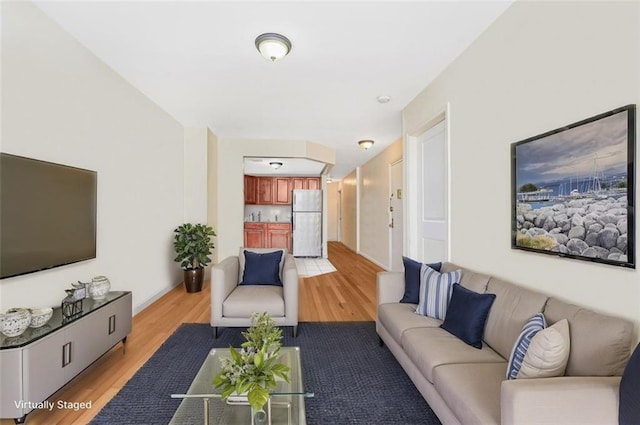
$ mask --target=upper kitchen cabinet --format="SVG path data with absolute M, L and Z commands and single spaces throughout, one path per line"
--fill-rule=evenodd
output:
M 245 175 L 244 178 L 244 200 L 245 204 L 257 204 L 257 178 L 253 176 Z
M 274 203 L 273 177 L 258 177 L 257 194 L 257 204 L 262 205 L 270 205 Z
M 274 204 L 281 205 L 286 205 L 291 204 L 291 185 L 290 178 L 286 177 L 276 177 L 273 179 L 274 197 Z
M 320 178 L 312 177 L 314 178 L 305 178 L 306 187 L 304 189 L 314 190 L 318 190 L 321 189 L 320 180 Z
M 311 190 L 316 189 L 320 189 L 320 177 L 291 177 L 291 190 L 298 189 L 307 189 Z

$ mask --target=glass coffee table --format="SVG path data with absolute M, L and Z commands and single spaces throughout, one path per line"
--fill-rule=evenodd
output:
M 182 401 L 169 424 L 176 425 L 195 424 L 216 425 L 252 425 L 251 408 L 247 403 L 239 402 L 228 402 L 220 398 L 221 388 L 214 388 L 212 383 L 214 376 L 221 370 L 221 358 L 230 357 L 230 352 L 228 348 L 217 348 L 211 350 L 193 381 L 186 394 L 172 394 L 171 398 L 180 398 Z M 290 383 L 283 381 L 278 381 L 277 386 L 270 394 L 269 404 L 264 408 L 267 414 L 262 423 L 274 425 L 306 425 L 306 419 L 304 398 L 313 397 L 312 393 L 304 392 L 302 378 L 299 347 L 282 347 L 280 351 L 280 362 L 290 367 Z

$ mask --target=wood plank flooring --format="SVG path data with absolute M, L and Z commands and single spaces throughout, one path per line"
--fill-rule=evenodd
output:
M 133 318 L 133 328 L 124 348 L 120 343 L 48 400 L 55 403 L 59 400 L 70 402 L 92 402 L 92 408 L 87 410 L 63 410 L 55 408 L 51 411 L 35 411 L 27 416 L 27 425 L 50 424 L 87 424 L 125 384 L 181 323 L 210 323 L 210 294 L 208 282 L 201 293 L 187 294 L 179 285 Z M 337 242 L 329 242 L 329 259 L 336 268 L 336 272 L 300 279 L 300 290 L 299 321 L 375 321 L 376 274 L 381 268 Z M 13 424 L 13 420 L 2 419 L 0 425 Z

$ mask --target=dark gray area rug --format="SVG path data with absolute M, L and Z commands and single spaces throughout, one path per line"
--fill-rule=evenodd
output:
M 388 349 L 379 346 L 374 322 L 342 322 L 338 323 L 300 323 L 297 338 L 291 337 L 291 328 L 283 329 L 283 346 L 301 346 L 301 357 L 305 390 L 316 394 L 305 401 L 308 424 L 332 424 L 436 425 L 440 422 Z M 241 328 L 221 328 L 217 339 L 213 339 L 211 327 L 207 324 L 182 324 L 126 384 L 123 388 L 95 417 L 91 424 L 168 424 L 181 400 L 170 399 L 170 394 L 186 392 L 211 348 L 238 347 L 242 341 Z

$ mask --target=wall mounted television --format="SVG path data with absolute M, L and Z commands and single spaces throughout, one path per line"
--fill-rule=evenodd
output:
M 631 268 L 635 268 L 635 171 L 636 105 L 627 105 L 511 145 L 512 176 L 511 189 L 512 248 Z
M 90 259 L 96 258 L 97 172 L 9 154 L 0 153 L 0 279 L 26 274 Z

